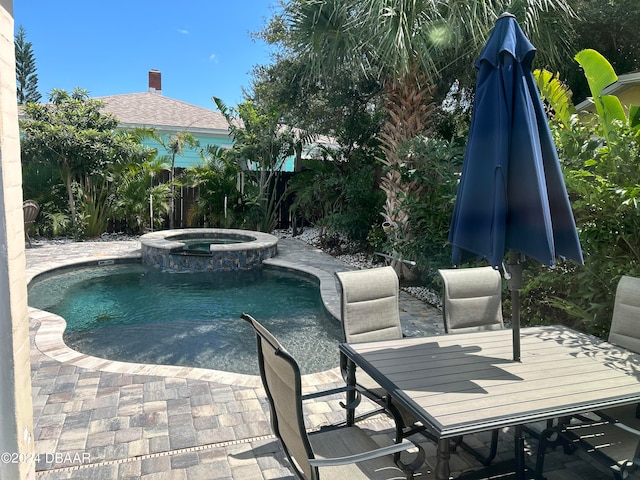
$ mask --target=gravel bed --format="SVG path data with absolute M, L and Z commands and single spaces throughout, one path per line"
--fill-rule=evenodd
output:
M 80 242 L 102 242 L 125 241 L 139 240 L 139 236 L 130 235 L 119 232 L 120 233 L 104 233 L 97 237 L 88 239 L 80 240 Z M 36 237 L 32 239 L 32 243 L 39 245 L 58 245 L 70 243 L 77 243 L 77 241 L 71 237 L 58 237 L 54 238 Z
M 337 244 L 336 249 L 327 252 L 349 265 L 362 269 L 369 268 L 374 268 L 381 265 L 375 262 L 371 255 L 360 253 L 344 254 L 346 253 L 335 253 L 349 249 L 349 243 L 345 238 L 340 238 L 333 242 Z M 442 308 L 439 295 L 426 287 L 422 286 L 412 286 L 410 287 L 402 287 L 402 290 L 422 301 L 438 308 Z M 317 248 L 322 249 L 321 237 L 321 233 L 319 229 L 311 227 L 306 227 L 296 238 L 305 242 Z M 272 233 L 279 238 L 293 238 L 291 229 L 287 230 L 277 230 Z

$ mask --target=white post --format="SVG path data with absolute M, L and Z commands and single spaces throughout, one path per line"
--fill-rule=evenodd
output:
M 31 390 L 29 324 L 27 304 L 25 241 L 22 204 L 23 198 L 15 73 L 15 58 L 13 4 L 11 0 L 0 0 L 0 246 L 0 336 L 0 351 L 2 358 L 0 372 L 0 446 L 0 478 L 22 480 L 35 479 L 35 462 L 26 460 L 34 458 L 33 411 Z
M 150 229 L 152 233 L 154 228 L 153 225 L 153 197 L 151 193 L 149 197 L 150 207 Z

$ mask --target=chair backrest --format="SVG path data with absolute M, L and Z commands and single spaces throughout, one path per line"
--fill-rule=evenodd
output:
M 473 268 L 447 269 L 438 270 L 444 283 L 443 308 L 443 316 L 446 333 L 460 333 L 470 331 L 504 329 L 502 310 L 502 284 L 500 272 L 490 267 L 475 267 Z
M 311 446 L 306 431 L 303 415 L 301 377 L 298 365 L 295 360 L 269 331 L 248 314 L 242 314 L 241 318 L 249 322 L 256 334 L 259 366 L 263 385 L 265 389 L 270 406 L 271 423 L 274 433 L 281 442 L 292 467 L 301 478 L 310 479 L 315 479 L 318 475 L 317 469 L 310 465 L 308 459 L 314 458 Z
M 27 200 L 23 202 L 23 208 L 24 224 L 26 225 L 34 222 L 39 212 L 39 207 L 38 203 L 33 200 Z
M 347 343 L 353 343 L 401 338 L 402 334 L 399 312 L 399 281 L 397 275 L 391 266 L 371 269 L 340 272 L 336 273 L 341 289 L 341 316 L 344 338 Z
M 622 276 L 617 287 L 609 339 L 608 337 L 609 342 L 640 354 L 640 278 L 626 276 Z

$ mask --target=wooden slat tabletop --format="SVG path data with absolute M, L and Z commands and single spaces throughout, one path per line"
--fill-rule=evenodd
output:
M 434 427 L 441 438 L 549 419 L 611 406 L 640 402 L 640 356 L 591 336 L 561 326 L 528 327 L 521 330 L 521 362 L 512 361 L 512 331 L 508 330 L 415 338 L 347 345 L 341 345 L 341 350 L 391 394 L 395 400 L 411 410 L 418 418 Z

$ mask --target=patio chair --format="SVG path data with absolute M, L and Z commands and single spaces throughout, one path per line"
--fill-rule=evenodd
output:
M 609 342 L 637 353 L 640 353 L 640 278 L 628 276 L 622 276 L 617 287 L 611 326 L 608 340 Z
M 490 267 L 475 267 L 473 268 L 447 269 L 438 270 L 443 282 L 444 289 L 442 301 L 443 309 L 443 322 L 446 333 L 460 333 L 485 330 L 496 330 L 504 328 L 502 312 L 502 282 L 500 272 Z M 485 465 L 489 465 L 496 456 L 499 431 L 493 429 L 489 453 L 485 456 L 462 441 L 464 437 L 457 437 L 451 442 L 454 450 L 459 446 L 472 455 Z
M 399 311 L 399 279 L 392 266 L 371 269 L 347 271 L 336 273 L 341 292 L 341 319 L 345 343 L 351 343 L 397 339 L 403 337 Z M 386 391 L 368 375 L 362 373 L 356 377 L 356 387 L 359 392 L 387 410 L 391 409 L 401 419 L 397 423 L 398 428 L 397 437 L 405 437 L 421 431 L 429 439 L 436 441 L 436 437 L 428 432 L 425 427 L 411 414 L 404 409 L 398 409 L 391 401 Z M 346 358 L 341 355 L 341 371 L 346 383 L 348 374 Z M 375 410 L 362 415 L 361 418 L 377 414 L 381 410 Z
M 546 451 L 549 446 L 553 447 L 560 443 L 564 445 L 566 453 L 571 453 L 578 448 L 583 450 L 592 458 L 609 469 L 615 480 L 622 480 L 628 478 L 630 473 L 640 471 L 640 421 L 636 418 L 635 406 L 624 406 L 574 417 L 571 422 L 549 428 L 542 432 L 538 447 L 535 476 L 536 480 L 544 480 L 544 463 Z
M 459 333 L 482 330 L 496 330 L 504 328 L 502 312 L 502 284 L 500 272 L 490 267 L 475 267 L 477 268 L 440 269 L 439 273 L 443 281 L 444 293 L 442 301 L 444 326 L 447 333 Z
M 269 331 L 247 313 L 240 317 L 250 323 L 256 334 L 260 373 L 269 404 L 273 431 L 282 444 L 285 453 L 295 474 L 302 480 L 335 479 L 370 479 L 389 480 L 401 478 L 413 479 L 413 472 L 424 462 L 424 452 L 422 448 L 405 439 L 400 442 L 384 447 L 378 446 L 372 438 L 359 427 L 325 427 L 308 435 L 303 414 L 303 399 L 319 397 L 325 393 L 338 393 L 334 390 L 302 397 L 300 371 L 296 361 Z M 399 452 L 418 447 L 417 459 L 410 465 L 403 464 L 399 459 Z
M 39 212 L 40 208 L 37 202 L 33 200 L 27 200 L 23 202 L 24 231 L 27 240 L 30 247 L 31 245 L 31 240 L 28 231 L 30 227 L 35 221 Z
M 576 448 L 581 448 L 611 471 L 614 479 L 621 480 L 629 475 L 633 471 L 639 471 L 640 461 L 640 405 L 629 405 L 599 411 L 576 417 L 562 419 L 558 425 L 546 429 L 541 435 L 538 447 L 536 467 L 536 479 L 543 479 L 544 459 L 548 447 L 554 447 L 559 444 L 564 444 L 567 454 Z M 622 276 L 617 286 L 611 325 L 608 342 L 640 354 L 640 278 Z

